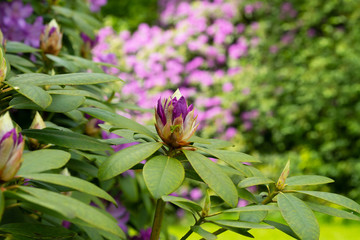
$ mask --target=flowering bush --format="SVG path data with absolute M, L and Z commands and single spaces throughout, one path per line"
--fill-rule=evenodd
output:
M 143 239 L 158 240 L 160 236 L 170 236 L 162 226 L 163 218 L 170 217 L 164 209 L 177 207 L 194 215 L 195 222 L 181 239 L 186 239 L 194 232 L 205 238 L 216 239 L 218 235 L 226 231 L 232 231 L 244 236 L 253 237 L 249 231 L 254 228 L 277 228 L 294 238 L 303 239 L 319 239 L 319 227 L 313 211 L 359 221 L 360 205 L 346 197 L 332 193 L 304 190 L 305 186 L 332 183 L 332 179 L 318 175 L 290 176 L 290 162 L 288 162 L 277 181 L 267 177 L 255 167 L 259 159 L 246 154 L 228 149 L 233 144 L 224 140 L 202 138 L 196 135 L 198 121 L 197 104 L 188 106 L 186 97 L 177 91 L 170 97 L 172 91 L 165 92 L 151 104 L 156 110 L 150 114 L 156 119 L 155 128 L 140 124 L 130 119 L 133 113 L 141 108 L 118 101 L 117 77 L 105 73 L 119 74 L 117 66 L 101 62 L 95 63 L 85 57 L 96 38 L 94 33 L 99 21 L 89 7 L 89 1 L 45 1 L 46 12 L 41 16 L 49 23 L 42 31 L 40 48 L 30 46 L 22 42 L 10 41 L 6 32 L 0 47 L 1 78 L 0 88 L 0 235 L 5 238 L 22 239 Z M 312 196 L 344 208 L 345 210 L 304 200 L 293 193 Z M 280 212 L 286 223 L 282 224 L 267 220 L 267 214 L 271 211 Z M 211 233 L 202 228 L 203 222 L 212 224 L 219 229 Z M 118 114 L 119 108 L 126 111 L 129 118 Z M 116 60 L 111 54 L 97 56 Z M 251 119 L 258 114 L 252 111 L 247 118 Z M 240 56 L 243 52 L 235 51 L 232 56 Z M 261 194 L 253 189 L 265 190 Z M 30 1 L 33 7 L 38 1 Z M 187 71 L 195 71 L 192 65 Z M 100 6 L 103 1 L 95 1 Z M 227 41 L 220 37 L 217 41 Z M 245 44 L 240 40 L 235 44 Z M 151 77 L 149 72 L 143 77 Z M 79 24 L 75 29 L 73 22 Z M 185 185 L 190 180 L 192 185 Z M 101 34 L 98 39 L 102 43 Z
M 358 22 L 349 16 L 359 14 L 355 2 L 343 5 L 335 1 L 301 2 L 278 1 L 270 3 L 263 1 L 169 1 L 161 13 L 159 25 L 151 26 L 142 23 L 134 33 L 123 31 L 118 34 L 108 27 L 99 31 L 100 41 L 93 51 L 95 61 L 106 61 L 113 64 L 118 63 L 122 70 L 108 69 L 108 73 L 114 74 L 127 81 L 122 89 L 121 100 L 133 102 L 144 108 L 152 108 L 149 103 L 153 102 L 168 89 L 180 88 L 181 92 L 197 106 L 199 127 L 203 136 L 218 136 L 225 139 L 232 139 L 239 143 L 239 149 L 260 154 L 267 162 L 274 161 L 274 170 L 283 165 L 289 155 L 296 156 L 299 172 L 315 172 L 328 175 L 345 183 L 335 186 L 336 190 L 344 193 L 350 191 L 351 196 L 358 198 L 359 166 L 357 159 L 360 154 L 359 147 L 349 147 L 354 143 L 359 131 L 357 112 L 350 107 L 358 102 L 358 59 L 354 53 L 359 51 L 349 46 L 360 35 L 355 27 Z M 152 117 L 150 113 L 137 113 L 137 120 L 143 122 L 151 121 Z
M 115 74 L 127 81 L 122 90 L 121 100 L 130 100 L 144 108 L 151 108 L 150 103 L 160 97 L 159 92 L 163 92 L 167 89 L 174 89 L 179 88 L 186 97 L 193 99 L 198 108 L 199 129 L 203 129 L 205 125 L 212 126 L 204 129 L 206 135 L 209 136 L 216 133 L 228 139 L 234 136 L 237 130 L 233 127 L 225 128 L 234 122 L 233 110 L 237 107 L 229 101 L 225 101 L 223 96 L 219 97 L 217 92 L 223 91 L 230 95 L 233 89 L 233 84 L 229 80 L 235 74 L 241 71 L 241 65 L 237 64 L 237 60 L 245 58 L 257 47 L 259 40 L 257 33 L 257 25 L 255 21 L 247 30 L 242 22 L 246 15 L 262 10 L 262 4 L 258 2 L 252 5 L 246 5 L 247 8 L 253 6 L 253 11 L 248 11 L 243 17 L 240 13 L 245 5 L 239 2 L 225 2 L 219 1 L 213 3 L 204 1 L 192 3 L 182 2 L 177 8 L 173 8 L 171 4 L 166 8 L 161 17 L 163 28 L 156 26 L 151 27 L 145 24 L 140 25 L 137 31 L 132 34 L 126 31 L 116 34 L 109 28 L 105 28 L 99 31 L 99 44 L 93 49 L 94 61 L 105 61 L 112 64 L 119 63 L 122 71 L 114 69 L 108 69 L 108 73 Z M 151 114 L 140 114 L 137 120 L 145 122 L 152 118 Z

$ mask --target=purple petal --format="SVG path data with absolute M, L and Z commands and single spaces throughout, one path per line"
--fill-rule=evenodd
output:
M 182 96 L 178 101 L 174 102 L 173 103 L 174 108 L 173 115 L 173 120 L 181 115 L 184 121 L 188 112 L 187 109 L 188 109 L 186 101 L 184 97 Z
M 157 109 L 157 113 L 159 116 L 164 126 L 166 123 L 166 118 L 164 110 L 164 108 L 161 102 L 161 97 L 158 101 Z M 166 107 L 167 100 L 165 101 L 165 105 Z
M 5 133 L 2 137 L 0 141 L 0 144 L 6 139 L 10 137 L 12 133 L 13 135 L 13 141 L 15 144 L 17 140 L 16 133 L 15 129 L 13 129 Z

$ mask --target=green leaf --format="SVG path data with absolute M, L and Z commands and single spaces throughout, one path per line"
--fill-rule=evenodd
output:
M 70 197 L 60 194 L 41 189 L 30 187 L 25 187 L 21 186 L 19 189 L 34 196 L 35 198 L 40 199 L 45 199 L 49 202 L 55 203 L 59 206 L 66 207 L 73 212 L 76 218 L 84 222 L 87 226 L 91 226 L 95 228 L 107 231 L 116 235 L 124 239 L 126 238 L 124 233 L 121 229 L 117 224 L 117 221 L 108 215 L 105 215 L 97 209 L 86 204 L 80 201 Z M 72 221 L 71 219 L 68 221 Z M 73 220 L 76 221 L 76 219 Z
M 270 179 L 263 177 L 250 177 L 242 180 L 238 185 L 238 187 L 243 188 L 252 186 L 256 185 L 260 185 L 274 183 L 274 181 Z
M 66 58 L 72 61 L 73 61 L 74 64 L 81 68 L 87 69 L 91 69 L 93 73 L 103 73 L 103 71 L 96 63 L 91 60 L 83 58 L 76 56 L 68 55 L 64 55 Z
M 50 54 L 46 54 L 47 59 L 48 58 L 59 65 L 64 67 L 70 71 L 71 72 L 77 72 L 78 70 L 78 68 L 72 63 L 68 61 L 57 56 L 52 55 Z
M 82 17 L 78 15 L 74 15 L 73 18 L 74 21 L 76 25 L 83 32 L 91 38 L 95 38 L 95 35 L 93 27 L 86 22 Z
M 268 220 L 264 220 L 264 222 L 272 226 L 288 235 L 296 239 L 300 239 L 289 226 L 276 222 Z
M 242 212 L 239 217 L 239 221 L 250 222 L 256 223 L 260 223 L 267 217 L 268 213 L 268 211 L 256 211 L 252 212 L 246 211 L 247 212 Z
M 197 225 L 193 225 L 195 226 L 191 226 L 191 230 L 196 233 L 203 237 L 204 239 L 209 240 L 213 240 L 217 239 L 217 236 L 205 230 L 199 226 Z
M 352 213 L 339 209 L 334 208 L 321 204 L 319 204 L 311 202 L 306 202 L 306 203 L 312 210 L 329 215 L 343 218 L 348 219 L 360 221 L 360 217 Z
M 134 131 L 148 136 L 156 140 L 157 136 L 147 128 L 138 123 L 115 113 L 109 112 L 101 109 L 91 108 L 80 108 L 79 110 L 84 112 L 96 118 L 104 121 L 116 127 L 125 129 L 129 129 Z
M 4 211 L 5 204 L 5 200 L 4 195 L 2 190 L 0 190 L 0 221 L 1 223 L 3 213 Z
M 195 135 L 193 135 L 189 140 L 189 142 L 199 143 L 206 144 L 211 144 L 210 140 L 208 139 L 202 138 Z
M 246 222 L 237 221 L 233 220 L 217 220 L 215 221 L 210 221 L 213 223 L 219 226 L 224 227 L 244 228 L 249 228 L 266 229 L 270 229 L 274 227 L 268 225 L 256 223 Z
M 177 159 L 162 155 L 158 155 L 148 160 L 143 169 L 143 174 L 146 185 L 151 193 L 155 199 L 161 198 L 162 196 L 170 194 L 174 191 L 180 186 L 184 179 L 185 173 L 184 169 L 182 165 Z
M 61 150 L 49 149 L 40 150 L 24 153 L 23 156 L 24 160 L 17 174 L 19 175 L 24 174 L 37 173 L 53 169 L 58 169 L 65 165 L 69 160 L 71 156 L 69 153 Z
M 335 181 L 327 177 L 315 175 L 304 175 L 302 176 L 295 176 L 287 178 L 285 183 L 289 186 L 295 186 L 314 185 L 325 184 L 330 183 Z
M 77 133 L 73 132 L 61 131 L 61 130 L 45 128 L 40 130 L 36 129 L 31 129 L 23 130 L 22 133 L 28 137 L 34 138 L 46 143 L 49 143 L 64 147 L 75 149 L 99 151 L 112 150 L 110 146 L 101 142 L 94 138 Z
M 187 207 L 183 209 L 190 211 L 191 212 L 193 211 L 198 212 L 202 210 L 202 207 L 198 204 L 195 202 L 184 198 L 173 196 L 163 196 L 162 199 L 166 202 L 170 202 L 176 205 L 181 204 L 180 206 L 182 208 L 181 206 L 184 206 Z
M 234 145 L 230 142 L 218 139 L 205 139 L 194 136 L 190 138 L 190 142 L 194 142 L 196 146 L 208 148 L 215 149 L 219 149 L 231 147 Z
M 249 191 L 245 188 L 238 188 L 237 191 L 238 189 L 238 194 L 239 198 L 241 198 L 246 200 L 252 203 L 256 203 L 258 202 L 255 196 Z
M 300 191 L 296 190 L 296 192 L 306 194 L 312 196 L 331 202 L 360 213 L 360 205 L 354 201 L 348 198 L 338 194 L 324 192 L 316 191 Z
M 117 152 L 111 156 L 100 166 L 99 170 L 98 175 L 101 180 L 106 180 L 118 175 L 128 170 L 135 165 L 150 156 L 160 148 L 164 144 L 156 142 L 152 142 L 150 143 L 145 143 L 134 145 Z
M 314 214 L 310 208 L 302 201 L 296 197 L 290 194 L 286 194 L 280 193 L 277 197 L 278 205 L 281 211 L 281 213 L 285 220 L 300 239 L 314 240 L 318 240 L 320 233 L 319 226 Z
M 219 166 L 208 158 L 198 153 L 193 151 L 183 150 L 186 157 L 194 169 L 204 181 L 204 182 L 208 184 L 211 189 L 218 195 L 227 203 L 234 208 L 237 205 L 238 201 L 237 191 L 235 186 L 229 177 L 223 172 Z
M 247 206 L 236 208 L 229 209 L 222 211 L 225 212 L 246 212 L 251 211 L 249 212 L 258 211 L 279 211 L 280 209 L 275 205 L 249 205 L 251 206 Z
M 39 87 L 31 85 L 17 84 L 19 85 L 12 85 L 11 83 L 7 83 L 11 86 L 18 92 L 42 108 L 46 108 L 47 107 L 51 104 L 52 100 L 51 96 L 46 91 Z
M 99 197 L 114 203 L 116 206 L 116 201 L 106 192 L 100 188 L 93 184 L 89 182 L 82 179 L 70 176 L 67 176 L 59 174 L 53 174 L 41 173 L 39 174 L 23 174 L 19 176 L 21 176 L 28 179 L 33 179 L 41 181 L 59 185 L 68 187 L 88 194 Z
M 52 94 L 68 95 L 75 96 L 83 96 L 90 97 L 95 99 L 100 100 L 98 96 L 94 94 L 84 90 L 70 89 L 56 89 L 52 90 L 48 90 L 47 93 Z
M 58 202 L 49 201 L 46 197 L 42 198 L 42 199 L 27 193 L 22 192 L 6 191 L 6 195 L 8 198 L 12 198 L 22 200 L 29 203 L 51 210 L 56 213 L 67 218 L 67 219 L 71 219 L 75 218 L 75 214 L 72 210 L 72 209 L 57 203 Z
M 81 85 L 94 84 L 110 82 L 115 81 L 119 81 L 120 79 L 114 76 L 106 74 L 100 73 L 80 73 L 60 74 L 52 76 L 43 74 L 33 73 L 35 74 L 24 74 L 16 76 L 7 81 L 11 84 L 16 84 L 14 85 L 23 84 L 28 84 L 41 86 L 44 85 Z
M 9 224 L 1 225 L 0 227 L 0 231 L 16 235 L 16 236 L 27 237 L 34 239 L 73 239 L 73 237 L 77 234 L 74 232 L 72 232 L 62 227 L 56 227 L 42 224 L 26 223 L 11 223 Z M 17 239 L 22 239 L 20 238 L 14 238 Z
M 240 163 L 241 164 L 245 162 L 260 162 L 258 159 L 247 154 L 240 152 L 225 150 L 211 149 L 201 148 L 197 148 L 200 150 L 208 153 L 219 159 L 224 161 L 230 165 L 232 166 L 236 163 Z
M 17 55 L 10 54 L 6 54 L 6 57 L 10 64 L 12 65 L 14 64 L 19 65 L 25 67 L 35 67 L 35 64 L 32 62 L 24 58 Z
M 47 107 L 45 109 L 33 103 L 33 102 L 22 96 L 18 96 L 14 98 L 10 101 L 10 105 L 11 105 L 16 109 L 32 109 L 40 111 L 56 112 L 65 113 L 63 112 L 68 112 L 74 110 L 84 103 L 85 99 L 85 98 L 81 96 L 59 95 L 53 95 L 51 104 Z
M 29 46 L 23 43 L 19 42 L 11 41 L 7 41 L 6 44 L 6 52 L 9 53 L 29 53 L 36 52 L 40 51 L 40 50 Z

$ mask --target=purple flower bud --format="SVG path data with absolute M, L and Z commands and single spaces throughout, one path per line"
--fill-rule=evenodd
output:
M 8 181 L 12 179 L 15 175 L 20 167 L 22 160 L 22 155 L 24 146 L 24 142 L 23 138 L 21 134 L 17 132 L 12 123 L 9 113 L 7 112 L 6 114 L 0 117 L 0 181 Z
M 189 145 L 188 139 L 193 135 L 199 125 L 195 123 L 197 117 L 194 117 L 194 110 L 193 105 L 188 106 L 186 101 L 178 89 L 173 95 L 173 96 L 165 100 L 161 100 L 161 97 L 158 101 L 157 107 L 155 109 L 156 122 L 155 126 L 158 133 L 161 139 L 169 146 L 174 148 L 178 148 L 184 146 Z
M 54 55 L 58 55 L 62 47 L 62 33 L 60 32 L 60 28 L 55 19 L 51 20 L 49 24 L 46 25 L 40 37 L 40 48 L 45 52 L 43 53 L 48 53 Z

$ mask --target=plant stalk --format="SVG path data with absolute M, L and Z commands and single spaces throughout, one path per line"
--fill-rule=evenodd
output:
M 265 205 L 271 202 L 274 197 L 280 192 L 277 191 L 272 192 L 269 196 L 268 194 L 267 198 L 265 198 L 262 202 L 263 205 Z
M 161 198 L 157 200 L 156 206 L 154 219 L 152 229 L 151 236 L 150 240 L 159 240 L 159 236 L 160 236 L 162 222 L 164 214 L 165 206 L 166 204 Z
M 179 240 L 184 240 L 188 238 L 193 232 L 192 228 L 188 229 L 190 230 Z M 195 226 L 199 225 L 203 222 L 204 218 L 201 217 L 194 225 Z

